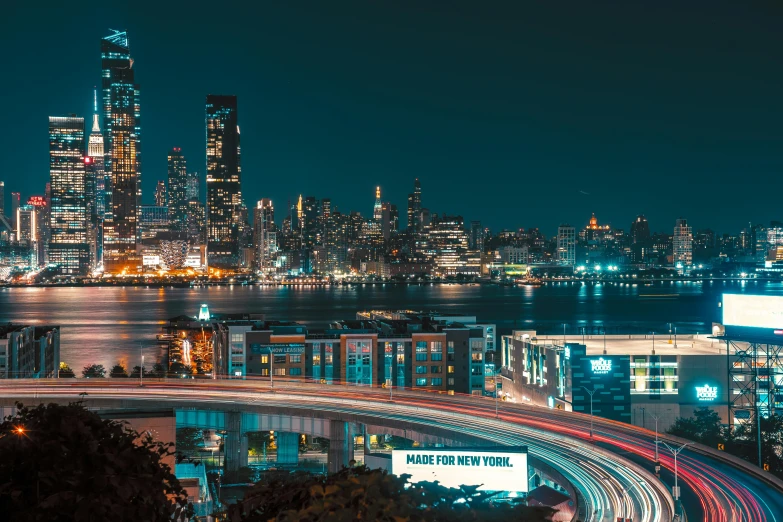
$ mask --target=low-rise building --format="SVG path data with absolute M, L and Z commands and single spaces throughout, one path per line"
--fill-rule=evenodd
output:
M 37 378 L 56 377 L 60 362 L 60 337 L 59 326 L 38 326 L 9 324 L 0 326 L 0 378 Z

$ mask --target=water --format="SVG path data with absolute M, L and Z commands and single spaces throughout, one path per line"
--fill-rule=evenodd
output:
M 154 338 L 169 318 L 182 314 L 194 316 L 202 303 L 207 303 L 213 313 L 235 313 L 246 312 L 264 314 L 267 319 L 293 320 L 314 328 L 324 327 L 332 320 L 353 319 L 357 310 L 378 309 L 438 310 L 442 312 L 477 316 L 479 321 L 497 324 L 501 332 L 515 328 L 536 329 L 540 332 L 562 332 L 564 323 L 569 334 L 580 334 L 583 327 L 598 334 L 605 327 L 608 333 L 668 331 L 667 323 L 674 320 L 680 333 L 708 332 L 713 321 L 720 322 L 719 301 L 723 292 L 783 295 L 783 282 L 663 282 L 649 286 L 620 283 L 587 284 L 577 283 L 554 283 L 539 287 L 503 287 L 492 285 L 372 285 L 321 287 L 278 287 L 232 286 L 197 288 L 89 287 L 0 288 L 0 322 L 61 325 L 61 359 L 78 372 L 83 366 L 95 363 L 109 367 L 121 361 L 130 366 L 138 364 L 142 345 L 146 361 L 165 355 Z M 679 294 L 675 299 L 650 299 L 639 296 L 647 294 Z

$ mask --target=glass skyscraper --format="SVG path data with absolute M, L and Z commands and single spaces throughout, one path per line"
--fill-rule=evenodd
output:
M 136 253 L 138 211 L 141 195 L 139 87 L 135 82 L 135 76 L 126 33 L 116 31 L 111 35 L 101 39 L 102 89 L 104 124 L 105 170 L 111 181 L 111 221 L 107 220 L 104 227 L 105 266 L 110 271 L 138 266 L 140 261 Z
M 180 230 L 185 230 L 187 221 L 188 207 L 188 183 L 187 162 L 179 147 L 173 147 L 168 155 L 168 208 L 170 225 L 173 229 Z
M 206 146 L 207 190 L 207 242 L 208 262 L 210 266 L 236 266 L 238 262 L 239 246 L 236 215 L 241 207 L 241 183 L 240 140 L 237 113 L 237 96 L 219 95 L 208 95 L 206 101 Z
M 90 250 L 88 242 L 88 230 L 89 222 L 87 193 L 87 180 L 85 163 L 89 158 L 85 153 L 85 134 L 84 117 L 49 117 L 49 137 L 51 192 L 49 262 L 58 265 L 60 275 L 86 275 L 89 269 L 90 259 Z

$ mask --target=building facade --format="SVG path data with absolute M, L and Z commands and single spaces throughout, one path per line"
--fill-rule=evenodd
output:
M 185 157 L 179 147 L 173 147 L 169 153 L 167 158 L 168 176 L 168 204 L 169 218 L 172 228 L 179 230 L 185 230 L 187 226 L 188 202 L 190 198 L 188 191 L 189 176 L 187 170 L 187 162 Z
M 104 124 L 105 171 L 111 180 L 111 219 L 104 222 L 104 266 L 110 271 L 140 267 L 140 257 L 136 254 L 138 214 L 141 198 L 141 145 L 140 92 L 135 80 L 134 62 L 130 55 L 127 33 L 115 31 L 112 35 L 106 37 L 101 40 L 102 88 Z
M 87 275 L 90 267 L 90 250 L 88 240 L 88 204 L 85 160 L 84 117 L 49 117 L 49 136 L 51 195 L 49 262 L 58 266 L 58 273 L 62 275 L 77 276 Z
M 236 96 L 216 95 L 208 95 L 206 101 L 207 212 L 207 237 L 209 266 L 237 266 L 239 251 L 239 240 L 235 217 L 242 203 L 241 185 L 240 138 L 239 133 Z
M 679 269 L 686 269 L 693 265 L 693 237 L 692 228 L 688 225 L 687 220 L 679 217 L 676 221 L 672 238 L 672 247 L 673 265 Z
M 560 264 L 573 267 L 576 262 L 576 237 L 575 228 L 567 224 L 563 224 L 558 227 L 557 246 L 557 259 Z

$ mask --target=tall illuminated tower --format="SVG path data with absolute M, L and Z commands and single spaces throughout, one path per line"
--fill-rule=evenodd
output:
M 88 242 L 88 203 L 86 191 L 86 173 L 85 162 L 89 161 L 89 156 L 85 156 L 85 135 L 84 118 L 72 116 L 70 117 L 49 117 L 49 137 L 51 194 L 49 262 L 57 265 L 60 273 L 66 275 L 87 275 L 90 263 L 90 250 Z
M 415 181 L 414 192 L 408 195 L 408 229 L 414 232 L 420 232 L 422 227 L 421 220 L 421 212 L 422 208 L 421 195 L 421 186 L 418 177 Z
M 105 170 L 111 181 L 111 220 L 104 225 L 105 263 L 107 270 L 115 271 L 125 268 L 136 268 L 141 261 L 136 252 L 138 213 L 141 196 L 139 87 L 135 80 L 134 62 L 130 56 L 127 33 L 112 30 L 113 34 L 101 39 L 102 89 L 104 124 Z
M 187 162 L 185 157 L 179 147 L 173 147 L 168 154 L 168 206 L 169 220 L 173 229 L 182 230 L 186 228 L 188 209 L 188 183 Z
M 209 266 L 237 266 L 239 253 L 238 232 L 234 218 L 241 206 L 241 180 L 240 139 L 237 112 L 237 96 L 221 95 L 208 95 L 206 99 L 206 157 L 207 191 L 207 246 Z

